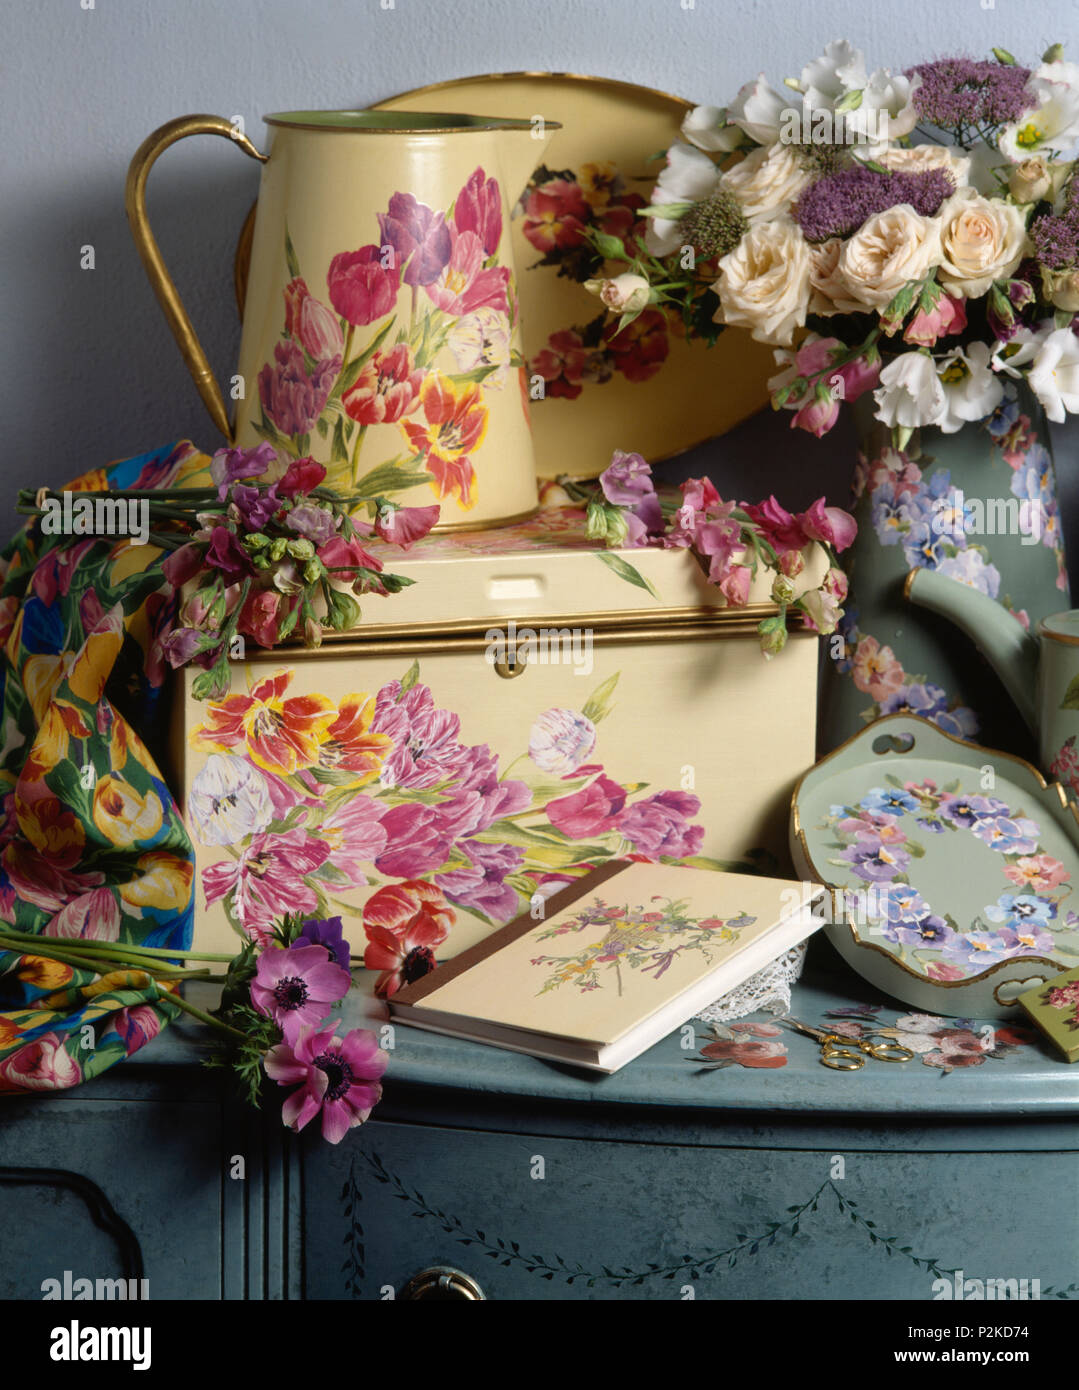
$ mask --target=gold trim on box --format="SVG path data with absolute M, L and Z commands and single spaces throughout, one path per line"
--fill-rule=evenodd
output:
M 1079 810 L 1074 803 L 1070 803 L 1060 783 L 1047 781 L 1036 766 L 1019 756 L 964 740 L 948 733 L 929 720 L 913 714 L 897 713 L 877 719 L 833 749 L 800 776 L 791 795 L 791 825 L 806 867 L 815 874 L 819 873 L 802 829 L 797 800 L 803 784 L 809 776 L 857 740 L 864 739 L 867 731 L 898 720 L 923 724 L 937 734 L 965 748 L 972 749 L 1014 762 L 1034 775 L 1042 790 L 1055 790 L 1063 810 L 1070 812 L 1079 828 Z M 931 980 L 876 943 L 864 940 L 858 933 L 856 926 L 847 919 L 843 887 L 826 881 L 824 885 L 832 891 L 834 907 L 838 908 L 842 903 L 843 921 L 834 914 L 833 926 L 846 927 L 854 947 L 874 951 L 885 957 L 889 962 L 915 979 L 941 989 L 967 987 L 986 980 L 1007 966 L 1017 964 L 1044 965 L 1057 968 L 1058 962 L 1045 957 L 1033 956 L 1005 959 L 975 975 L 956 981 Z
M 255 648 L 244 655 L 245 664 L 279 663 L 330 655 L 334 657 L 353 656 L 414 655 L 425 652 L 452 654 L 486 650 L 491 644 L 485 635 L 477 634 L 473 623 L 470 635 L 445 634 L 447 642 L 435 645 L 423 639 L 441 635 L 432 629 L 412 637 L 326 641 L 321 647 L 287 646 L 270 649 Z M 747 618 L 719 623 L 671 623 L 665 626 L 629 628 L 613 626 L 593 631 L 592 642 L 598 646 L 608 646 L 627 641 L 635 643 L 670 642 L 702 639 L 719 640 L 757 634 L 757 619 Z M 791 638 L 816 638 L 812 631 L 792 629 Z M 520 625 L 533 629 L 541 625 L 537 619 L 521 619 Z M 493 619 L 491 628 L 502 627 L 517 619 Z M 562 623 L 562 627 L 583 625 Z

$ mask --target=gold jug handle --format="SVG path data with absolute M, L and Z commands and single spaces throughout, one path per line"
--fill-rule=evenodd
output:
M 194 114 L 176 118 L 159 127 L 143 141 L 129 165 L 125 191 L 125 206 L 135 244 L 151 284 L 202 399 L 214 423 L 228 442 L 232 443 L 232 431 L 224 398 L 151 230 L 145 203 L 145 191 L 149 171 L 159 155 L 178 140 L 195 134 L 214 134 L 231 139 L 249 156 L 263 163 L 268 159 L 228 120 L 212 115 Z

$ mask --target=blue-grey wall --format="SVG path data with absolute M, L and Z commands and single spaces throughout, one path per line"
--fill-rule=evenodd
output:
M 788 0 L 391 0 L 251 0 L 0 0 L 0 293 L 0 414 L 5 426 L 0 468 L 0 530 L 14 521 L 8 501 L 17 487 L 62 480 L 105 461 L 185 435 L 212 449 L 219 444 L 146 282 L 129 237 L 122 201 L 126 165 L 143 136 L 170 117 L 194 110 L 241 116 L 257 144 L 263 141 L 260 113 L 281 108 L 361 106 L 417 85 L 485 71 L 566 69 L 636 81 L 703 101 L 724 102 L 755 72 L 764 68 L 774 81 L 797 71 L 833 37 L 847 36 L 865 50 L 871 65 L 899 66 L 954 51 L 986 52 L 994 43 L 1033 60 L 1054 40 L 1070 40 L 1069 56 L 1079 58 L 1076 0 L 819 0 L 811 6 Z M 238 326 L 232 298 L 231 259 L 238 230 L 257 189 L 258 169 L 222 141 L 200 139 L 172 149 L 151 178 L 149 208 L 160 243 L 219 376 L 231 372 L 238 352 Z M 853 439 L 842 426 L 821 443 L 786 428 L 789 420 L 765 414 L 683 461 L 680 470 L 709 471 L 724 492 L 753 499 L 773 489 L 797 505 L 824 491 L 842 502 L 852 457 Z M 1079 555 L 1079 428 L 1054 431 L 1072 556 Z M 80 269 L 80 247 L 95 247 L 95 270 Z

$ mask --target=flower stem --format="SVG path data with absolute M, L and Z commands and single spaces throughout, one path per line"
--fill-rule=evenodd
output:
M 169 992 L 162 996 L 163 1002 L 171 1002 L 200 1021 L 220 1032 L 243 1041 L 247 1041 L 247 1035 L 215 1018 L 207 1012 L 199 1008 L 176 993 Z
M 59 940 L 64 950 L 89 950 L 100 954 L 124 952 L 168 959 L 198 960 L 227 963 L 232 961 L 233 957 L 222 953 L 197 953 L 178 948 L 151 947 L 108 942 L 84 938 L 43 938 L 39 935 L 5 927 L 0 933 L 5 938 L 18 939 L 32 945 Z
M 360 454 L 366 433 L 367 429 L 367 425 L 360 425 L 357 431 L 356 437 L 356 441 L 351 462 L 351 473 L 353 486 L 357 486 L 359 481 L 358 466 Z

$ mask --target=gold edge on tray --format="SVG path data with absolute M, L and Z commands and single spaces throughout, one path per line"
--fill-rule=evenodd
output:
M 1059 782 L 1048 783 L 1036 766 L 1017 755 L 983 746 L 950 734 L 922 716 L 899 712 L 876 720 L 845 740 L 805 771 L 797 781 L 791 795 L 791 829 L 801 851 L 805 865 L 833 894 L 833 903 L 843 899 L 844 887 L 821 875 L 811 854 L 801 823 L 797 800 L 807 779 L 857 741 L 865 738 L 868 732 L 895 721 L 921 724 L 938 736 L 965 748 L 1007 759 L 1018 764 L 1034 776 L 1040 790 L 1057 793 L 1063 810 L 1070 812 L 1079 831 L 1079 809 L 1069 801 Z M 846 929 L 855 948 L 873 950 L 886 958 L 890 963 L 915 979 L 938 988 L 958 988 L 982 983 L 1005 967 L 1017 963 L 1057 967 L 1060 963 L 1049 958 L 1036 956 L 1005 959 L 970 977 L 953 981 L 933 979 L 915 970 L 887 949 L 860 936 L 855 925 L 847 918 L 844 905 L 844 920 L 832 923 L 836 927 Z

